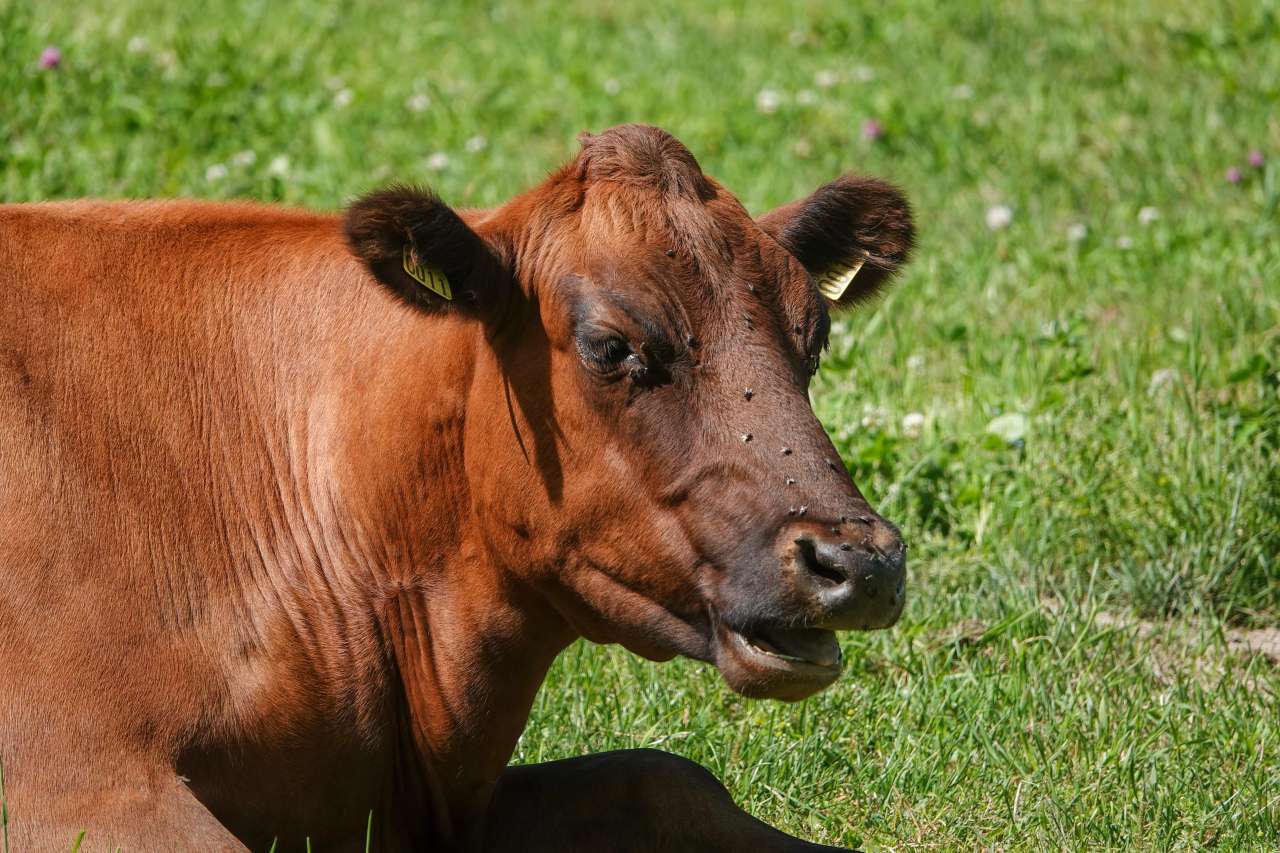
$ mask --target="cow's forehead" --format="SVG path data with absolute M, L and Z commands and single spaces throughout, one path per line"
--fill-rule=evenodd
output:
M 572 300 L 580 307 L 582 290 L 633 296 L 637 302 L 660 308 L 659 313 L 686 318 L 693 333 L 715 335 L 716 319 L 749 311 L 777 313 L 778 326 L 789 330 L 825 326 L 825 307 L 800 262 L 760 229 L 732 192 L 704 173 L 684 144 L 657 128 L 626 124 L 595 136 L 584 136 L 581 154 L 536 192 L 542 214 L 553 218 L 538 230 L 547 239 L 539 242 L 556 257 L 543 257 L 548 272 L 574 282 Z
M 597 249 L 607 246 L 615 255 L 641 262 L 658 254 L 677 253 L 711 275 L 742 261 L 742 250 L 761 237 L 748 213 L 731 193 L 703 173 L 695 158 L 682 143 L 660 129 L 638 125 L 624 125 L 585 139 L 572 174 L 580 182 L 582 203 L 580 224 L 590 245 Z
M 578 218 L 581 271 L 599 291 L 632 295 L 641 304 L 664 306 L 663 313 L 675 312 L 687 318 L 698 334 L 713 334 L 726 318 L 745 311 L 776 312 L 782 328 L 809 327 L 826 317 L 818 292 L 797 260 L 758 227 L 735 197 L 715 182 L 705 178 L 712 191 L 707 198 L 670 197 L 646 187 L 609 182 L 586 187 Z

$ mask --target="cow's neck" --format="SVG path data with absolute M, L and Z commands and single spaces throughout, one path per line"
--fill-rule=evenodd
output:
M 368 414 L 363 425 L 347 434 L 360 530 L 353 535 L 379 589 L 380 624 L 394 663 L 390 690 L 398 735 L 419 759 L 415 765 L 399 769 L 401 794 L 431 799 L 438 833 L 464 832 L 468 816 L 485 805 L 489 791 L 510 758 L 549 666 L 574 635 L 543 599 L 514 579 L 493 560 L 467 488 L 466 454 L 485 450 L 466 447 L 464 430 L 477 359 L 487 356 L 473 323 L 436 320 L 428 336 L 419 322 L 398 353 L 383 352 L 384 362 L 361 392 L 360 408 Z
M 398 733 L 419 758 L 408 777 L 396 781 L 407 791 L 432 801 L 438 830 L 450 835 L 463 831 L 469 818 L 485 805 L 492 786 L 509 760 L 527 720 L 534 697 L 551 663 L 567 641 L 562 627 L 517 589 L 494 595 L 483 559 L 468 548 L 445 583 L 424 593 L 410 588 L 388 601 L 384 622 L 397 669 Z

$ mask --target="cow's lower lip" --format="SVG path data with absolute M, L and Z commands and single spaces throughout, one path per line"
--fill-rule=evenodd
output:
M 838 677 L 842 668 L 842 657 L 834 632 L 820 629 L 776 629 L 740 631 L 721 626 L 716 663 L 727 683 L 736 691 L 751 697 L 796 700 L 806 697 L 826 687 Z
M 752 633 L 734 632 L 739 641 L 747 646 L 751 654 L 761 655 L 795 666 L 810 666 L 824 669 L 841 668 L 842 654 L 834 632 L 820 629 L 763 629 Z

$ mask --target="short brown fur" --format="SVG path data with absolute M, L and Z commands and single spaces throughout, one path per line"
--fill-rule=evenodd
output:
M 627 125 L 586 139 L 580 156 L 542 185 L 494 210 L 454 212 L 432 195 L 401 188 L 365 197 L 343 217 L 248 204 L 83 201 L 0 207 L 0 747 L 14 850 L 60 850 L 83 828 L 89 849 L 293 849 L 362 850 L 370 812 L 375 850 L 603 849 L 625 837 L 640 848 L 816 850 L 746 817 L 699 767 L 656 752 L 617 753 L 516 770 L 505 769 L 548 666 L 575 637 L 618 643 L 655 660 L 683 654 L 717 663 L 731 687 L 748 695 L 799 699 L 835 678 L 830 630 L 888 626 L 901 610 L 902 544 L 894 528 L 871 511 L 846 474 L 807 402 L 808 367 L 823 347 L 828 308 L 812 285 L 817 265 L 865 248 L 885 273 L 904 263 L 912 229 L 905 201 L 887 185 L 853 181 L 754 221 L 671 135 Z M 396 263 L 406 245 L 445 268 L 460 297 L 449 304 L 416 287 Z

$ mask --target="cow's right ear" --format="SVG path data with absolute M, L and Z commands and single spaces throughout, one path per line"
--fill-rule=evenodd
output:
M 454 210 L 429 191 L 407 186 L 395 186 L 366 195 L 348 208 L 343 227 L 351 249 L 379 282 L 413 305 L 430 311 L 457 310 L 478 313 L 497 308 L 509 296 L 510 276 L 497 248 L 470 228 Z

